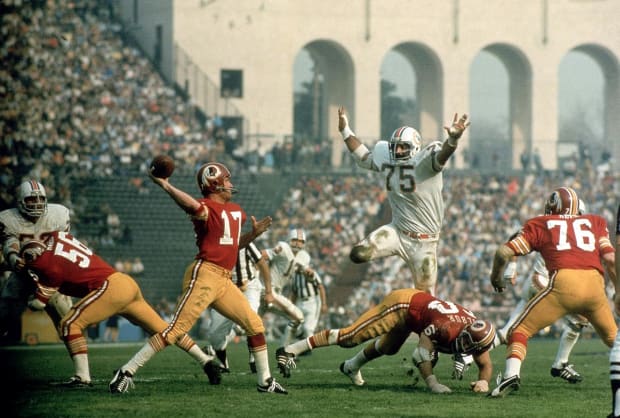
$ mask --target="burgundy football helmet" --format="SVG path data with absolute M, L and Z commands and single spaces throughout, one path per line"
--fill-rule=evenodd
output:
M 24 261 L 27 264 L 34 262 L 37 258 L 43 254 L 47 247 L 45 243 L 37 240 L 30 240 L 23 243 L 20 250 L 20 256 Z
M 470 324 L 466 325 L 454 341 L 454 352 L 468 355 L 466 354 L 479 354 L 490 349 L 492 347 L 496 333 L 494 325 L 490 322 L 486 320 L 479 320 L 479 319 Z
M 197 182 L 203 196 L 224 191 L 228 191 L 235 194 L 237 190 L 233 188 L 225 188 L 225 181 L 231 177 L 231 174 L 227 167 L 220 163 L 214 162 L 210 162 L 201 166 L 197 173 Z
M 579 215 L 579 199 L 575 190 L 569 187 L 561 187 L 554 190 L 545 202 L 545 214 L 548 215 L 552 214 L 569 215 Z

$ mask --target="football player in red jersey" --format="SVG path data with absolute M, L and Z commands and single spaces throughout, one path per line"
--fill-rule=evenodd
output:
M 531 298 L 509 331 L 506 363 L 502 381 L 488 396 L 501 397 L 520 388 L 520 371 L 522 363 L 526 356 L 528 338 L 567 314 L 580 314 L 587 318 L 605 344 L 611 347 L 618 329 L 605 292 L 603 264 L 615 284 L 616 276 L 614 268 L 615 260 L 614 249 L 610 240 L 606 221 L 600 216 L 592 214 L 578 214 L 579 199 L 575 191 L 568 187 L 560 187 L 552 192 L 545 204 L 545 214 L 529 219 L 517 236 L 499 247 L 495 254 L 491 275 L 491 281 L 496 291 L 501 292 L 507 287 L 503 275 L 504 269 L 513 256 L 522 256 L 537 250 L 542 256 L 549 272 L 549 282 L 546 287 Z
M 354 384 L 360 386 L 365 384 L 359 369 L 368 362 L 383 355 L 393 355 L 397 353 L 412 332 L 419 334 L 419 342 L 413 354 L 413 360 L 431 391 L 435 393 L 450 393 L 451 389 L 439 382 L 433 372 L 433 352 L 455 354 L 472 355 L 479 369 L 478 380 L 469 385 L 474 392 L 488 392 L 492 370 L 492 363 L 488 351 L 494 347 L 496 335 L 494 326 L 488 321 L 480 320 L 469 310 L 455 303 L 441 300 L 423 291 L 415 289 L 399 289 L 388 294 L 381 302 L 364 313 L 354 322 L 345 328 L 323 330 L 307 338 L 278 349 L 276 355 L 280 371 L 284 377 L 290 377 L 290 369 L 296 367 L 295 358 L 301 354 L 318 347 L 337 345 L 346 348 L 352 348 L 366 341 L 379 337 L 352 358 L 340 364 L 340 371 L 349 377 Z
M 231 181 L 231 174 L 227 167 L 217 162 L 210 162 L 201 166 L 197 173 L 197 184 L 204 198 L 197 199 L 174 186 L 165 178 L 157 178 L 150 173 L 150 178 L 159 186 L 189 215 L 194 227 L 198 252 L 193 262 L 187 267 L 183 279 L 182 292 L 172 320 L 167 328 L 153 335 L 142 348 L 127 363 L 117 370 L 109 386 L 112 393 L 124 393 L 132 383 L 132 376 L 151 358 L 191 330 L 204 310 L 210 306 L 242 327 L 246 333 L 248 346 L 255 359 L 259 392 L 287 394 L 287 392 L 270 374 L 264 324 L 259 315 L 253 310 L 245 296 L 232 280 L 232 270 L 236 264 L 239 248 L 243 248 L 270 226 L 272 218 L 266 217 L 258 221 L 252 216 L 252 230 L 244 234 L 240 233 L 247 216 L 238 204 L 231 202 L 232 196 L 236 191 Z M 217 360 L 217 366 L 206 369 L 211 384 L 220 384 L 223 365 Z
M 168 325 L 145 300 L 139 287 L 133 278 L 128 275 L 117 271 L 86 246 L 67 232 L 59 231 L 51 233 L 44 242 L 35 240 L 24 242 L 19 255 L 24 261 L 26 270 L 36 282 L 37 286 L 34 299 L 29 302 L 30 309 L 39 310 L 45 308 L 51 298 L 59 292 L 80 299 L 67 313 L 60 322 L 60 334 L 68 350 L 74 364 L 75 374 L 64 386 L 79 387 L 91 386 L 91 378 L 89 369 L 87 341 L 82 332 L 90 325 L 96 324 L 116 314 L 123 316 L 152 335 L 165 329 Z M 187 334 L 177 341 L 177 345 L 189 353 L 203 366 L 211 360 L 194 342 Z
M 608 416 L 608 418 L 615 418 L 620 417 L 620 333 L 617 333 L 610 355 L 610 377 L 612 397 L 612 412 Z M 616 233 L 615 264 L 616 280 L 614 281 L 615 289 L 614 303 L 616 315 L 620 315 L 620 283 L 617 282 L 620 280 L 620 206 L 619 204 L 617 214 L 615 235 Z
M 53 231 L 70 231 L 70 212 L 68 208 L 60 204 L 48 203 L 46 188 L 38 181 L 31 179 L 20 184 L 17 189 L 16 198 L 17 203 L 16 207 L 0 211 L 0 241 L 5 261 L 11 271 L 6 282 L 2 285 L 0 293 L 0 340 L 9 344 L 18 343 L 21 339 L 21 317 L 27 305 L 29 299 L 35 291 L 35 283 L 23 273 L 24 262 L 19 256 L 20 246 L 28 240 L 44 240 Z M 58 332 L 61 318 L 67 313 L 72 305 L 72 301 L 70 297 L 57 292 L 50 300 L 45 309 Z

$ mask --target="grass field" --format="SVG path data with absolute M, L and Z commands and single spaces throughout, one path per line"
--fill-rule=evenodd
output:
M 441 356 L 435 370 L 439 380 L 452 388 L 453 393 L 440 395 L 430 393 L 423 382 L 413 385 L 413 378 L 406 373 L 412 367 L 409 359 L 414 342 L 410 340 L 396 356 L 379 358 L 362 369 L 367 386 L 358 388 L 338 371 L 339 364 L 359 349 L 323 348 L 301 358 L 290 379 L 277 378 L 290 392 L 288 396 L 257 393 L 255 376 L 250 374 L 247 364 L 247 350 L 244 343 L 234 344 L 229 347 L 230 374 L 225 374 L 221 386 L 211 386 L 199 366 L 186 354 L 175 347 L 170 347 L 147 364 L 135 377 L 136 388 L 122 395 L 110 395 L 108 385 L 113 370 L 122 365 L 142 344 L 93 344 L 90 348 L 90 361 L 94 387 L 83 389 L 65 389 L 49 384 L 68 379 L 72 374 L 72 365 L 63 345 L 43 345 L 32 347 L 1 347 L 4 400 L 8 398 L 10 415 L 4 407 L 2 416 L 37 417 L 327 417 L 582 417 L 605 417 L 611 410 L 611 397 L 608 374 L 608 349 L 597 339 L 579 341 L 570 359 L 585 378 L 582 383 L 572 385 L 548 374 L 557 346 L 557 340 L 535 339 L 530 342 L 528 356 L 522 370 L 522 385 L 520 390 L 504 399 L 491 399 L 469 391 L 469 382 L 478 375 L 474 365 L 460 382 L 450 379 L 452 362 L 449 356 Z M 501 347 L 492 352 L 494 375 L 503 370 L 505 349 Z M 269 349 L 271 366 L 274 376 L 278 377 L 274 356 L 276 344 L 271 342 Z

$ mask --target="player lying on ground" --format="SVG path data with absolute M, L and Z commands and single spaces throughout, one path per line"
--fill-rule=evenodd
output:
M 365 384 L 359 369 L 366 363 L 383 355 L 393 355 L 397 353 L 412 332 L 418 334 L 419 342 L 413 354 L 413 360 L 431 391 L 435 393 L 448 393 L 452 390 L 439 382 L 434 374 L 432 361 L 434 352 L 467 355 L 472 355 L 479 369 L 478 379 L 469 385 L 474 392 L 488 392 L 492 370 L 492 363 L 488 352 L 494 345 L 496 334 L 494 326 L 488 321 L 480 320 L 469 310 L 455 303 L 438 299 L 428 293 L 415 289 L 399 289 L 388 294 L 379 304 L 365 312 L 352 324 L 345 328 L 323 330 L 307 338 L 277 349 L 276 354 L 279 370 L 284 377 L 290 377 L 291 369 L 296 367 L 295 357 L 314 348 L 336 345 L 346 348 L 351 348 L 371 339 L 378 338 L 353 357 L 340 365 L 341 372 L 349 377 L 354 384 L 360 386 Z

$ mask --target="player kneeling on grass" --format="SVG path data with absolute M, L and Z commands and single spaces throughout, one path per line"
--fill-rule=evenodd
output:
M 36 310 L 42 310 L 53 295 L 59 292 L 72 297 L 81 298 L 60 321 L 60 334 L 73 361 L 75 370 L 74 377 L 61 385 L 71 387 L 85 387 L 92 386 L 89 368 L 87 340 L 84 336 L 84 330 L 90 325 L 99 323 L 116 314 L 120 315 L 139 326 L 151 335 L 164 330 L 168 325 L 145 300 L 138 285 L 133 278 L 128 275 L 117 271 L 98 256 L 89 248 L 66 232 L 52 232 L 44 242 L 33 240 L 25 242 L 22 246 L 20 254 L 25 263 L 25 269 L 36 282 L 37 287 L 34 299 L 29 302 L 29 308 Z M 176 343 L 200 363 L 211 381 L 217 360 L 203 352 L 187 334 Z
M 318 347 L 337 345 L 346 348 L 351 348 L 371 339 L 378 338 L 351 358 L 340 364 L 340 371 L 351 379 L 355 385 L 362 386 L 365 382 L 359 369 L 368 362 L 383 355 L 395 355 L 413 332 L 419 335 L 418 345 L 413 354 L 413 360 L 431 391 L 435 393 L 448 393 L 452 390 L 439 382 L 433 372 L 433 353 L 437 352 L 458 355 L 472 355 L 479 369 L 478 380 L 470 383 L 471 389 L 475 392 L 488 392 L 492 370 L 492 363 L 488 351 L 497 344 L 495 327 L 488 321 L 478 319 L 471 311 L 455 303 L 441 300 L 425 292 L 415 289 L 399 289 L 388 294 L 379 304 L 365 312 L 352 324 L 345 328 L 323 330 L 307 338 L 277 349 L 276 354 L 279 370 L 284 377 L 290 377 L 290 370 L 296 367 L 295 360 L 296 356 Z M 463 374 L 453 377 L 461 379 Z

